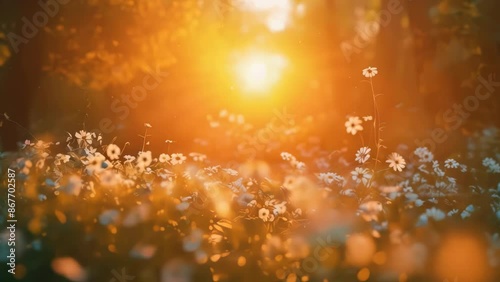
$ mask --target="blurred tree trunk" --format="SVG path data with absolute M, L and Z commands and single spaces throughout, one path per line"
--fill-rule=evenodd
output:
M 0 82 L 2 91 L 0 105 L 2 113 L 7 112 L 13 120 L 14 120 L 29 129 L 30 123 L 30 110 L 32 107 L 32 100 L 39 86 L 41 66 L 41 34 L 40 30 L 33 38 L 29 39 L 26 44 L 21 43 L 19 46 L 19 52 L 15 53 L 11 48 L 12 55 L 5 64 L 1 73 Z M 6 37 L 11 32 L 22 37 L 23 17 L 31 21 L 33 14 L 40 9 L 36 1 L 2 1 L 0 4 L 0 9 L 3 18 L 6 22 L 4 24 Z M 8 122 L 4 122 L 3 129 L 1 132 L 2 147 L 0 150 L 11 150 L 16 149 L 16 142 L 30 137 L 24 130 Z M 43 107 L 47 111 L 51 105 L 36 105 Z

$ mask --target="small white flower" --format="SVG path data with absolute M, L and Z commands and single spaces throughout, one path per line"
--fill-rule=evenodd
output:
M 444 164 L 445 168 L 458 168 L 459 166 L 459 164 L 456 160 L 452 159 L 447 159 Z
M 197 153 L 193 152 L 189 154 L 190 158 L 191 156 L 195 162 L 202 162 L 206 160 L 207 156 L 203 154 L 199 153 Z
M 60 165 L 62 163 L 67 163 L 69 161 L 70 157 L 69 155 L 59 154 L 57 154 L 54 162 L 56 165 Z
M 93 174 L 92 173 L 101 171 L 103 168 L 103 162 L 105 161 L 105 157 L 101 154 L 100 153 L 96 153 L 94 156 L 90 156 L 86 159 L 88 159 L 86 169 L 89 174 Z
M 147 123 L 144 123 L 144 126 L 147 128 L 152 128 L 151 124 Z
M 121 155 L 121 151 L 120 149 L 117 145 L 113 144 L 108 144 L 106 152 L 108 157 L 112 160 L 119 159 L 120 153 Z
M 348 121 L 345 122 L 345 125 L 347 133 L 354 135 L 359 131 L 362 131 L 363 129 L 362 125 L 361 124 L 362 122 L 360 118 L 358 117 L 349 117 Z
M 295 168 L 300 170 L 305 169 L 306 165 L 305 167 L 305 163 L 298 161 L 294 163 L 294 166 L 297 167 Z
M 284 214 L 286 211 L 286 202 L 282 202 L 282 203 L 278 204 L 277 203 L 274 207 L 273 213 L 277 216 L 278 215 Z
M 362 164 L 366 162 L 370 157 L 371 148 L 367 147 L 362 147 L 357 151 L 355 160 L 360 163 Z
M 80 132 L 75 133 L 75 137 L 77 138 L 77 141 L 80 146 L 84 145 L 84 146 L 92 144 L 92 139 L 93 133 L 90 133 L 83 130 L 78 131 Z
M 281 155 L 282 159 L 286 161 L 290 161 L 295 159 L 295 157 L 291 154 L 287 152 L 282 152 Z
M 86 147 L 84 150 L 85 151 L 87 155 L 91 156 L 95 154 L 97 150 L 97 149 L 91 146 Z
M 298 217 L 302 215 L 302 210 L 299 208 L 295 209 L 292 213 L 293 217 Z
M 403 171 L 401 170 L 405 168 L 406 163 L 403 157 L 397 153 L 394 152 L 389 155 L 387 161 L 386 159 L 386 163 L 389 163 L 389 167 L 394 169 L 394 171 Z
M 371 78 L 377 75 L 378 73 L 378 69 L 375 67 L 371 67 L 370 65 L 370 67 L 363 69 L 362 73 L 364 77 Z
M 257 205 L 257 201 L 255 200 L 251 200 L 247 205 L 247 207 L 255 207 Z
M 235 170 L 229 168 L 225 168 L 224 170 L 223 168 L 223 171 L 232 176 L 237 176 L 238 174 L 239 173 Z
M 151 164 L 152 160 L 152 158 L 151 151 L 148 151 L 144 152 L 140 152 L 137 159 L 137 165 L 140 169 L 144 169 Z
M 125 155 L 124 157 L 125 159 L 124 163 L 132 163 L 136 158 L 133 156 L 129 155 Z
M 474 212 L 475 209 L 473 205 L 472 204 L 468 206 L 467 206 L 465 210 L 462 211 L 461 215 L 462 219 L 463 219 L 467 218 L 471 216 L 472 212 Z
M 368 169 L 364 168 L 356 167 L 354 171 L 351 172 L 352 176 L 352 178 L 355 182 L 359 184 L 361 182 L 366 186 L 368 182 L 371 178 L 372 177 Z
M 484 167 L 488 168 L 488 171 L 494 173 L 500 173 L 500 164 L 493 159 L 491 158 L 486 158 L 484 159 L 483 159 L 482 163 Z
M 363 218 L 366 221 L 378 220 L 378 215 L 383 209 L 382 203 L 378 201 L 370 201 L 362 203 L 359 207 L 359 213 Z
M 175 154 L 172 154 L 171 157 L 171 164 L 174 165 L 181 164 L 187 159 L 183 154 L 179 153 Z
M 418 147 L 414 152 L 414 154 L 418 156 L 420 162 L 431 162 L 433 159 L 433 153 L 428 150 L 428 148 L 424 147 Z
M 259 211 L 259 218 L 261 218 L 264 222 L 271 221 L 275 218 L 274 217 L 270 212 L 269 210 L 265 208 L 261 208 Z
M 373 117 L 371 116 L 364 116 L 362 117 L 364 121 L 369 121 L 373 120 Z
M 158 159 L 160 163 L 165 163 L 170 161 L 171 159 L 171 157 L 167 154 L 162 153 L 161 155 L 160 153 L 159 159 Z
M 333 182 L 337 182 L 342 180 L 342 177 L 335 173 L 329 172 L 327 173 L 321 173 L 318 175 L 318 179 L 326 183 L 327 184 L 332 184 Z
M 460 167 L 460 171 L 463 173 L 467 172 L 467 166 L 463 164 L 461 164 Z
M 430 208 L 432 209 L 427 209 L 425 213 L 425 214 L 428 218 L 432 218 L 436 221 L 438 221 L 443 220 L 446 216 L 446 214 L 441 210 L 434 207 Z

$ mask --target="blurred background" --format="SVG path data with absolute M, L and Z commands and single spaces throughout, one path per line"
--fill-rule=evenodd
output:
M 379 99 L 382 120 L 390 124 L 384 133 L 389 143 L 393 136 L 398 136 L 398 141 L 411 143 L 421 135 L 424 140 L 436 126 L 446 127 L 440 117 L 444 111 L 475 92 L 479 73 L 485 77 L 498 71 L 500 55 L 500 19 L 494 15 L 499 7 L 499 1 L 441 0 L 410 1 L 396 0 L 337 1 L 333 0 L 255 0 L 111 1 L 74 0 L 70 1 L 4 1 L 0 2 L 0 110 L 37 136 L 52 139 L 80 129 L 97 129 L 109 136 L 120 136 L 134 146 L 140 146 L 139 134 L 145 121 L 151 123 L 152 147 L 168 139 L 174 140 L 178 149 L 191 149 L 200 146 L 199 136 L 207 136 L 207 115 L 216 115 L 223 109 L 245 116 L 246 120 L 259 126 L 273 119 L 273 111 L 286 109 L 297 117 L 314 116 L 315 132 L 328 145 L 335 146 L 347 114 L 369 115 L 372 109 L 368 83 L 362 83 L 361 69 L 375 65 L 381 73 L 376 82 L 376 91 L 384 96 Z M 450 130 L 449 144 L 458 143 L 471 126 L 498 123 L 498 95 L 495 94 L 457 130 Z M 0 147 L 4 150 L 16 149 L 15 143 L 27 137 L 26 131 L 11 123 L 3 122 Z M 156 72 L 151 81 L 146 77 Z M 144 81 L 150 86 L 145 92 Z
M 283 180 L 285 174 L 276 176 L 269 173 L 284 151 L 297 152 L 304 159 L 320 151 L 329 157 L 333 150 L 357 143 L 346 137 L 345 121 L 350 114 L 362 117 L 373 115 L 371 81 L 361 74 L 368 66 L 377 67 L 379 74 L 372 80 L 383 127 L 383 145 L 394 148 L 403 143 L 412 148 L 433 137 L 435 129 L 442 129 L 447 137 L 434 152 L 436 159 L 458 152 L 473 151 L 467 144 L 467 138 L 484 129 L 500 127 L 498 86 L 500 81 L 500 1 L 494 0 L 195 0 L 58 0 L 18 1 L 0 0 L 0 151 L 15 151 L 19 142 L 34 136 L 45 141 L 60 141 L 80 130 L 101 132 L 107 143 L 128 144 L 126 154 L 143 149 L 143 134 L 147 122 L 148 148 L 156 156 L 161 152 L 204 152 L 213 160 L 243 162 L 250 158 L 257 160 L 248 175 L 258 174 L 267 189 L 285 198 L 281 183 L 267 183 L 267 175 Z M 89 228 L 107 205 L 114 205 L 105 191 L 100 199 L 81 201 L 57 201 L 69 212 L 78 211 L 91 224 L 84 226 L 66 218 L 62 211 L 49 218 L 58 227 L 47 237 L 51 243 L 31 261 L 30 272 L 21 269 L 19 276 L 33 282 L 42 277 L 51 281 L 66 281 L 80 269 L 74 259 L 62 256 L 56 245 L 63 241 L 63 252 L 75 255 L 84 264 L 92 264 L 93 276 L 107 282 L 111 272 L 116 278 L 124 275 L 119 267 L 126 264 L 141 281 L 189 281 L 176 278 L 187 272 L 196 281 L 223 281 L 209 266 L 196 267 L 192 257 L 183 257 L 181 243 L 202 240 L 201 236 L 170 232 L 151 235 L 140 224 L 106 248 L 111 253 L 132 243 L 131 258 L 141 258 L 140 262 L 101 251 L 113 228 L 107 222 L 108 210 L 98 232 Z M 485 210 L 488 221 L 478 211 L 472 223 L 442 227 L 460 231 L 446 235 L 438 249 L 437 231 L 416 231 L 415 237 L 432 245 L 427 249 L 416 243 L 396 249 L 389 260 L 383 251 L 375 253 L 375 240 L 367 234 L 354 236 L 327 263 L 337 264 L 345 250 L 364 250 L 377 266 L 387 261 L 410 273 L 415 265 L 420 266 L 413 281 L 427 281 L 427 268 L 433 261 L 419 263 L 425 251 L 437 254 L 436 269 L 453 269 L 438 277 L 448 277 L 467 268 L 469 255 L 472 264 L 465 277 L 488 277 L 484 242 L 477 240 L 475 230 L 498 232 L 498 215 Z M 141 194 L 148 204 L 136 204 L 137 195 L 124 197 L 134 221 L 139 222 L 150 206 L 159 212 L 154 215 L 164 221 L 171 219 L 160 214 L 167 201 L 173 211 L 188 192 L 182 191 L 174 196 Z M 222 267 L 230 272 L 233 282 L 265 277 L 260 271 L 266 265 L 246 254 L 235 252 Z M 328 234 L 328 227 L 343 229 L 342 224 L 333 226 L 332 222 L 353 222 L 359 203 L 341 193 L 339 202 L 351 208 L 352 219 L 333 211 L 312 219 L 310 229 L 295 233 Z M 43 230 L 37 223 L 47 207 L 34 193 L 33 207 L 24 213 L 25 218 L 37 217 L 28 223 L 28 230 Z M 403 227 L 412 230 L 420 215 L 410 210 L 412 221 L 400 215 L 397 204 L 383 208 Z M 273 260 L 283 247 L 279 237 L 268 235 L 260 251 Z M 463 114 L 463 108 L 480 85 L 491 91 L 491 96 Z M 359 282 L 369 280 L 370 270 L 364 268 L 341 277 L 358 277 Z M 498 138 L 486 130 L 483 134 L 492 147 L 483 149 L 498 152 Z M 139 242 L 144 236 L 147 240 L 162 242 L 153 262 L 148 261 L 157 250 Z M 312 197 L 305 188 L 299 198 L 309 200 L 307 208 L 315 208 L 320 198 Z M 484 193 L 475 198 L 459 195 L 479 206 L 489 206 Z M 428 201 L 424 207 L 430 218 L 443 216 Z M 309 188 L 319 186 L 303 176 L 296 185 Z M 388 241 L 405 242 L 405 236 L 392 233 Z M 291 246 L 301 246 L 301 235 L 286 242 Z M 251 221 L 247 230 L 265 233 Z M 461 188 L 467 189 L 478 180 L 469 178 Z M 459 249 L 459 264 L 448 264 Z M 496 178 L 480 178 L 494 188 Z M 446 209 L 457 201 L 451 198 L 443 200 Z M 200 215 L 207 229 L 215 223 Z M 72 245 L 70 240 L 87 243 L 86 247 Z M 352 176 L 346 165 L 339 173 Z M 54 275 L 68 270 L 67 279 Z M 472 213 L 466 204 L 460 214 Z M 246 267 L 244 272 L 234 268 L 235 264 Z M 463 117 L 450 116 L 450 108 Z M 42 189 L 53 188 L 43 180 Z M 345 237 L 346 230 L 341 230 L 339 237 Z M 30 242 L 30 250 L 38 248 Z M 58 257 L 51 263 L 47 258 Z

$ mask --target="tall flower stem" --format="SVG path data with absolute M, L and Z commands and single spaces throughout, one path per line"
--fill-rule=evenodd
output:
M 367 187 L 370 188 L 372 184 L 373 179 L 375 175 L 377 167 L 379 154 L 381 145 L 380 132 L 380 120 L 378 108 L 376 99 L 376 95 L 374 90 L 373 81 L 372 77 L 370 77 L 370 83 L 373 101 L 374 120 L 373 121 L 374 136 L 374 140 L 376 147 L 376 153 L 374 161 L 373 174 L 373 175 Z

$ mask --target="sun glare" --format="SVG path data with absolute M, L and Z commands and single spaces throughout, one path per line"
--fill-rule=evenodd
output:
M 236 70 L 241 88 L 246 93 L 262 95 L 268 94 L 273 86 L 278 82 L 282 75 L 283 70 L 286 65 L 286 60 L 283 56 L 274 54 L 251 54 L 243 57 L 236 65 Z
M 247 10 L 259 11 L 267 14 L 265 18 L 266 18 L 266 24 L 270 31 L 275 32 L 279 32 L 285 30 L 290 20 L 290 13 L 292 9 L 292 5 L 290 0 L 248 0 L 245 2 Z

